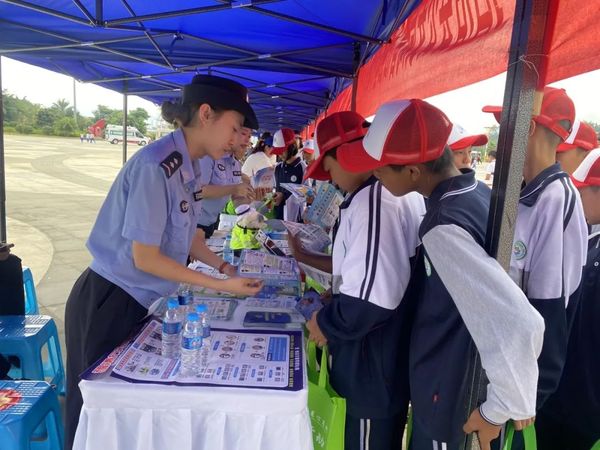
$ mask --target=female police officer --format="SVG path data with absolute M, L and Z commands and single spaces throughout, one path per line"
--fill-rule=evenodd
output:
M 65 322 L 67 351 L 67 393 L 66 448 L 71 449 L 82 403 L 81 393 L 78 388 L 79 375 L 102 355 L 120 344 L 147 313 L 147 308 L 159 297 L 171 294 L 179 283 L 188 283 L 244 295 L 255 295 L 261 287 L 257 280 L 237 278 L 219 280 L 186 268 L 185 264 L 189 253 L 194 257 L 195 249 L 192 243 L 203 194 L 198 180 L 200 174 L 199 159 L 207 155 L 219 160 L 231 146 L 242 126 L 258 129 L 255 113 L 247 102 L 247 90 L 240 84 L 220 77 L 197 75 L 183 90 L 181 104 L 165 103 L 162 108 L 163 118 L 180 126 L 177 130 L 141 150 L 130 159 L 117 176 L 100 211 L 87 243 L 93 258 L 91 265 L 77 280 L 67 301 Z

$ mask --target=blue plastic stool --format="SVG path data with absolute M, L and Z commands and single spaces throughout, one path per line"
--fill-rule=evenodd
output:
M 25 300 L 25 314 L 28 315 L 39 314 L 36 291 L 31 271 L 28 267 L 23 267 L 23 280 Z
M 31 380 L 44 380 L 54 385 L 59 393 L 64 393 L 65 383 L 65 373 L 56 326 L 51 317 L 42 315 L 32 315 L 28 316 L 0 316 L 0 354 L 18 357 L 21 363 L 20 377 Z M 42 354 L 42 348 L 47 344 L 48 350 L 48 359 L 44 361 Z
M 2 450 L 62 450 L 64 441 L 61 415 L 57 395 L 48 383 L 35 381 L 0 381 L 0 441 Z M 42 437 L 36 434 L 36 429 L 42 429 L 46 430 Z

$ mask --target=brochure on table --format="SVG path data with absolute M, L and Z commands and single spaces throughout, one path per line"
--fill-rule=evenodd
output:
M 297 391 L 303 389 L 303 340 L 301 331 L 249 331 L 213 329 L 209 360 L 196 376 L 182 376 L 179 372 L 179 360 L 160 357 L 162 323 L 155 319 L 144 326 L 135 338 L 124 344 L 96 363 L 82 375 L 83 379 L 96 379 L 109 376 L 135 383 L 148 383 L 193 386 L 223 386 Z

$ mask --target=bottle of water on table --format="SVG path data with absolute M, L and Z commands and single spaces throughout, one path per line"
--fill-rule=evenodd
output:
M 177 299 L 173 298 L 169 298 L 167 302 L 167 309 L 163 317 L 162 332 L 162 348 L 161 353 L 163 357 L 172 358 L 178 358 L 180 353 L 182 324 L 182 318 L 179 312 L 179 304 Z
M 199 365 L 201 369 L 206 367 L 208 364 L 210 352 L 211 342 L 211 328 L 210 319 L 207 306 L 202 304 L 196 306 L 196 310 L 199 317 L 202 329 L 202 345 L 200 351 L 200 358 Z
M 185 283 L 181 283 L 178 289 L 177 293 L 178 301 L 180 306 L 180 310 L 184 316 L 189 312 L 193 312 L 192 308 L 193 300 L 193 292 L 190 285 Z
M 183 329 L 181 344 L 181 352 L 180 373 L 185 376 L 195 376 L 199 370 L 199 353 L 202 343 L 202 329 L 199 317 L 197 313 L 188 313 L 186 322 Z

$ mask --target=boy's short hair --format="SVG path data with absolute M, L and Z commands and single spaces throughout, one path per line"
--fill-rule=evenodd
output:
M 422 163 L 427 169 L 429 171 L 434 174 L 439 174 L 450 168 L 454 165 L 454 160 L 453 153 L 449 146 L 446 146 L 443 151 L 440 157 L 434 160 Z M 392 169 L 399 172 L 406 166 L 402 165 L 389 165 Z

